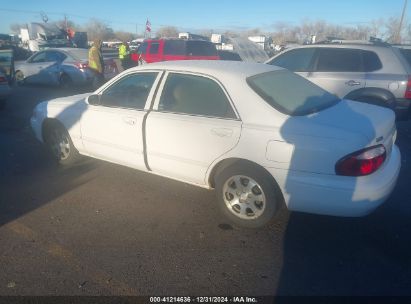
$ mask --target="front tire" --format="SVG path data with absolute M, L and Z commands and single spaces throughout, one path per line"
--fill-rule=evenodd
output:
M 50 124 L 46 130 L 45 141 L 53 157 L 59 164 L 64 165 L 71 165 L 75 163 L 79 158 L 79 154 L 72 141 L 70 136 L 67 131 L 63 126 L 58 123 Z
M 240 164 L 228 167 L 216 176 L 216 193 L 221 211 L 232 223 L 238 226 L 248 228 L 259 228 L 268 224 L 283 204 L 283 198 L 279 187 L 270 175 L 261 168 L 250 164 Z
M 18 86 L 24 85 L 25 81 L 25 77 L 22 71 L 18 70 L 17 72 L 16 70 L 15 77 L 15 81 Z

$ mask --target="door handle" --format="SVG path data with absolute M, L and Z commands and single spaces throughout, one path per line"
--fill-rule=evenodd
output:
M 233 133 L 233 131 L 232 129 L 224 128 L 214 128 L 212 129 L 211 130 L 211 134 L 221 137 L 231 137 Z
M 135 119 L 131 117 L 123 117 L 123 120 L 126 124 L 131 125 L 135 125 L 136 123 L 136 119 Z
M 344 83 L 349 86 L 354 86 L 361 85 L 361 83 L 357 81 L 351 80 Z

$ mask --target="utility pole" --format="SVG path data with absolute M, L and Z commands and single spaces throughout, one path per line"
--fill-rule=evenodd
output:
M 405 0 L 404 3 L 404 5 L 401 17 L 399 26 L 397 34 L 396 41 L 397 43 L 401 43 L 401 35 L 402 27 L 405 15 L 406 7 L 407 9 L 407 4 L 408 0 Z
M 64 17 L 65 25 L 65 31 L 67 32 L 68 31 L 68 27 L 67 16 L 65 13 Z

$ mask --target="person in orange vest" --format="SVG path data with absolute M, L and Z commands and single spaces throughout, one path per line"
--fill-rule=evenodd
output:
M 105 82 L 104 75 L 104 62 L 101 50 L 102 45 L 102 41 L 100 39 L 96 39 L 93 43 L 93 45 L 89 50 L 89 55 L 88 53 L 89 61 L 89 67 L 95 74 L 95 82 L 93 82 L 93 86 L 96 87 L 100 85 Z

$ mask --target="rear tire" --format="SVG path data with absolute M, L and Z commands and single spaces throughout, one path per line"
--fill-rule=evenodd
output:
M 243 163 L 242 164 L 229 166 L 216 176 L 215 180 L 217 197 L 219 206 L 223 214 L 234 224 L 241 227 L 250 228 L 259 228 L 264 226 L 269 223 L 277 212 L 284 205 L 281 190 L 272 177 L 263 169 L 251 164 Z
M 66 129 L 62 125 L 58 123 L 52 123 L 46 128 L 45 133 L 45 142 L 49 149 L 53 157 L 59 164 L 64 165 L 72 165 L 78 160 L 80 156 L 72 141 L 70 136 Z

